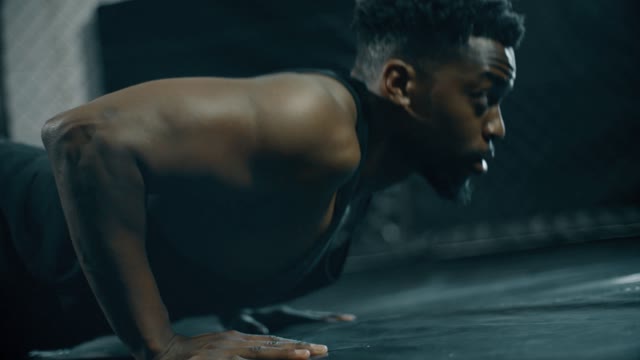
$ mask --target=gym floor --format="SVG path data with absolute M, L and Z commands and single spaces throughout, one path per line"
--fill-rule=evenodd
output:
M 337 360 L 414 359 L 622 359 L 640 360 L 640 238 L 626 238 L 579 244 L 515 253 L 510 253 L 443 261 L 409 261 L 384 268 L 347 274 L 335 285 L 289 304 L 298 308 L 352 312 L 359 317 L 354 323 L 314 324 L 292 327 L 276 335 L 329 345 L 329 357 Z M 127 359 L 126 352 L 114 337 L 105 337 L 79 346 L 69 351 L 34 354 L 33 358 L 74 359 L 103 357 L 107 359 Z M 220 329 L 213 317 L 184 320 L 176 324 L 177 329 L 187 334 Z

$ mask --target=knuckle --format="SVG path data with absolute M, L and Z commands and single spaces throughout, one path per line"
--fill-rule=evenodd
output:
M 277 346 L 281 344 L 281 342 L 277 340 L 270 340 L 272 341 L 268 341 L 266 344 L 270 346 Z
M 232 329 L 233 330 L 228 330 L 224 332 L 225 335 L 230 336 L 236 336 L 241 335 L 241 333 L 237 331 Z
M 295 343 L 297 346 L 304 347 L 310 347 L 311 345 L 310 343 L 302 341 L 298 341 Z
M 253 353 L 260 353 L 264 352 L 265 348 L 262 346 L 258 346 L 260 345 L 256 346 L 249 347 L 249 351 Z
M 283 349 L 282 351 L 284 356 L 291 357 L 296 357 L 298 354 L 295 349 Z
M 272 335 L 268 335 L 267 340 L 269 342 L 278 342 L 276 343 L 291 342 L 286 339 L 276 336 Z
M 203 349 L 208 350 L 214 350 L 216 347 L 216 345 L 212 343 L 208 343 L 204 345 Z

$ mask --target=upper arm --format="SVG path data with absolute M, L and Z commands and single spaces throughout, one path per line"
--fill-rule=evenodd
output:
M 145 197 L 144 182 L 133 155 L 125 149 L 114 146 L 107 141 L 88 123 L 81 125 L 77 123 L 72 126 L 61 124 L 56 137 L 47 131 L 42 132 L 51 137 L 45 142 L 51 161 L 62 206 L 68 225 L 71 237 L 74 242 L 88 240 L 95 244 L 93 240 L 110 239 L 143 243 L 145 235 Z M 82 251 L 93 251 L 91 246 L 78 248 Z

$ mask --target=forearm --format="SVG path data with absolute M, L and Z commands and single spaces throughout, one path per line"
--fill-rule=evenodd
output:
M 124 235 L 115 240 L 110 241 L 94 238 L 85 242 L 79 240 L 73 241 L 78 253 L 82 255 L 81 265 L 90 285 L 106 317 L 114 331 L 138 359 L 150 358 L 165 349 L 173 336 L 167 311 L 162 301 L 143 249 L 133 240 Z
M 71 238 L 83 271 L 107 319 L 116 333 L 139 359 L 146 358 L 163 349 L 173 336 L 168 315 L 162 301 L 149 265 L 145 250 L 145 232 L 146 220 L 144 198 L 144 184 L 136 163 L 126 151 L 111 148 L 86 129 L 80 128 L 62 140 L 45 143 L 54 169 L 54 173 Z

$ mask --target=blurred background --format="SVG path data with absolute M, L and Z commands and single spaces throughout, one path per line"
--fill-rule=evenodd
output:
M 358 229 L 347 271 L 372 266 L 385 261 L 412 258 L 449 258 L 536 248 L 571 242 L 596 241 L 640 235 L 640 109 L 638 98 L 638 4 L 637 0 L 519 0 L 513 6 L 527 17 L 527 37 L 517 53 L 518 75 L 515 92 L 505 101 L 503 108 L 508 138 L 497 146 L 497 155 L 488 175 L 477 179 L 472 203 L 465 207 L 441 201 L 421 179 L 415 177 L 376 196 L 364 222 Z M 349 29 L 354 1 L 338 0 L 310 1 L 288 0 L 150 1 L 140 0 L 2 0 L 1 7 L 0 135 L 18 141 L 41 146 L 39 131 L 43 123 L 52 116 L 108 92 L 151 79 L 184 76 L 247 76 L 298 67 L 349 69 L 354 55 L 354 39 Z

